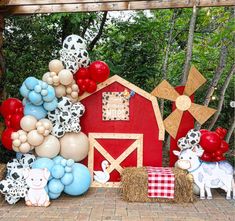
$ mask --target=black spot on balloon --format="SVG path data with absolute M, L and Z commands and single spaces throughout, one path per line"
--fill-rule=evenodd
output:
M 64 48 L 68 49 L 68 45 L 66 44 L 64 44 Z
M 75 50 L 75 46 L 73 44 L 71 48 L 71 49 Z

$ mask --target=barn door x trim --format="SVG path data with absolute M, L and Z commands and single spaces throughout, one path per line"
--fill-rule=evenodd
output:
M 115 133 L 89 133 L 90 148 L 88 156 L 88 167 L 91 173 L 92 181 L 92 187 L 119 187 L 120 182 L 108 182 L 105 184 L 101 184 L 97 182 L 93 181 L 94 159 L 94 149 L 95 149 L 110 163 L 110 167 L 106 170 L 110 173 L 114 170 L 116 169 L 119 173 L 121 173 L 123 169 L 120 164 L 136 149 L 137 149 L 137 167 L 139 167 L 143 166 L 143 134 L 137 134 Z M 114 159 L 107 150 L 106 150 L 98 143 L 96 139 L 121 139 L 136 140 L 116 159 Z

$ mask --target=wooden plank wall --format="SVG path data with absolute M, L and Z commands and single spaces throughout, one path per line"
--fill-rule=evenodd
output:
M 13 15 L 21 14 L 23 15 L 28 14 L 45 13 L 68 12 L 78 12 L 101 11 L 130 10 L 153 9 L 174 8 L 193 7 L 196 3 L 199 7 L 218 6 L 231 6 L 235 5 L 235 0 L 172 0 L 152 0 L 148 1 L 138 0 L 93 0 L 72 0 L 68 1 L 62 0 L 2 0 L 0 3 L 0 13 L 2 12 L 8 13 Z

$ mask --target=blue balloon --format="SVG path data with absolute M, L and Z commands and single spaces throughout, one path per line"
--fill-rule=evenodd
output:
M 20 93 L 23 97 L 27 98 L 25 97 L 28 97 L 28 95 L 30 91 L 31 90 L 28 90 L 24 83 L 23 83 L 21 87 L 20 88 Z
M 51 111 L 55 110 L 58 104 L 57 101 L 56 97 L 53 101 L 49 102 L 44 102 L 43 106 L 47 111 Z
M 34 168 L 40 169 L 47 168 L 50 172 L 51 170 L 54 165 L 54 164 L 53 160 L 52 160 L 48 158 L 36 158 L 38 159 L 34 161 L 32 165 L 32 168 Z
M 30 100 L 32 104 L 36 105 L 42 101 L 42 96 L 38 93 L 34 92 L 36 91 L 31 91 L 28 96 L 29 101 Z
M 36 85 L 39 84 L 38 78 L 37 80 L 35 77 L 28 77 L 24 82 L 26 87 L 30 90 L 33 90 Z
M 39 80 L 41 81 L 39 81 L 42 89 L 47 89 L 48 85 L 46 82 Z
M 57 178 L 55 179 L 59 179 L 63 177 L 65 172 L 65 170 L 63 166 L 58 164 L 57 164 L 53 166 L 51 170 L 51 173 L 52 177 Z
M 72 183 L 74 178 L 73 177 L 72 173 L 66 173 L 61 179 L 62 184 L 66 185 L 64 186 L 71 184 Z
M 21 158 L 23 154 L 19 152 L 16 152 L 16 159 L 21 159 Z
M 56 199 L 60 197 L 61 193 L 56 194 L 51 192 L 48 192 L 49 198 L 52 199 Z
M 46 102 L 50 102 L 53 101 L 54 97 L 55 99 L 55 91 L 53 87 L 49 85 L 47 89 L 47 93 L 48 92 L 46 96 L 43 96 L 43 100 Z
M 42 106 L 38 106 L 28 103 L 27 102 L 24 108 L 24 115 L 30 115 L 34 116 L 37 120 L 39 120 L 46 117 L 47 116 L 47 112 Z
M 76 163 L 73 165 L 73 169 L 72 173 L 73 177 L 74 178 L 72 183 L 69 185 L 65 186 L 64 191 L 66 193 L 73 196 L 77 196 L 82 194 L 86 192 L 89 188 L 91 183 L 91 176 L 89 171 L 87 167 L 82 164 L 78 163 Z
M 34 89 L 35 92 L 40 93 L 42 89 L 41 87 L 42 86 L 38 84 L 38 85 L 35 86 Z
M 62 159 L 64 158 L 62 157 L 58 155 L 59 156 L 54 157 L 53 160 L 55 164 L 60 164 Z
M 64 186 L 59 179 L 51 179 L 48 184 L 49 193 L 50 192 L 57 194 L 61 193 L 64 189 Z

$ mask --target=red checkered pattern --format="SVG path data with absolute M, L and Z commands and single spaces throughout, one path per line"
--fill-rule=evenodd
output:
M 174 198 L 174 185 L 175 177 L 173 173 L 172 168 L 168 167 L 147 167 L 148 177 L 148 197 L 167 198 Z

